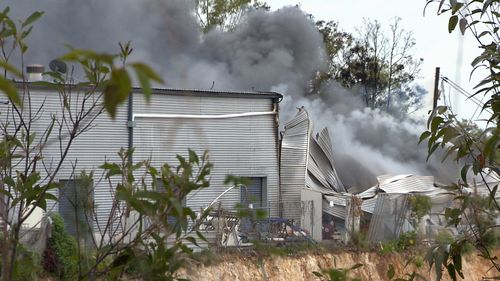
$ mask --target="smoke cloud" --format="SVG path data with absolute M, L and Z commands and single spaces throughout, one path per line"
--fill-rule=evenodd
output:
M 64 45 L 110 52 L 118 50 L 117 43 L 131 40 L 134 51 L 131 60 L 145 61 L 157 69 L 164 77 L 168 87 L 246 91 L 278 91 L 285 95 L 281 108 L 282 124 L 295 115 L 297 107 L 304 106 L 312 116 L 318 130 L 326 126 L 332 135 L 337 170 L 345 185 L 365 188 L 376 183 L 375 176 L 388 173 L 393 174 L 407 173 L 424 175 L 433 174 L 443 181 L 451 181 L 456 172 L 449 164 L 444 166 L 438 161 L 427 163 L 425 145 L 417 146 L 418 136 L 425 128 L 421 123 L 405 120 L 400 120 L 379 111 L 364 108 L 358 96 L 334 83 L 324 87 L 319 96 L 305 96 L 308 83 L 317 71 L 323 69 L 326 61 L 321 37 L 307 15 L 295 7 L 286 7 L 273 12 L 255 11 L 247 15 L 233 32 L 214 30 L 205 35 L 200 32 L 192 1 L 182 0 L 106 0 L 90 0 L 77 2 L 66 0 L 10 0 L 1 2 L 10 6 L 16 17 L 22 18 L 39 9 L 46 12 L 33 31 L 29 43 L 31 47 L 26 59 L 31 63 L 48 63 L 65 52 Z

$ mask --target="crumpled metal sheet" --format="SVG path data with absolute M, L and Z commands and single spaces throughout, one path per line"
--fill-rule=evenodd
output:
M 312 133 L 313 125 L 306 110 L 302 107 L 294 118 L 286 124 L 282 139 L 280 167 L 281 187 L 281 202 L 301 202 L 300 193 L 302 188 L 306 188 L 320 192 L 325 195 L 331 195 L 346 191 L 334 167 L 332 142 L 327 129 L 324 129 L 314 137 Z M 283 216 L 287 218 L 298 219 L 301 215 L 294 210 L 289 210 L 283 209 Z M 346 211 L 340 206 L 335 209 L 334 213 L 339 217 Z
M 414 193 L 428 193 L 433 192 L 439 189 L 434 184 L 434 177 L 430 176 L 403 175 L 402 175 L 387 177 L 380 181 L 379 188 L 383 191 L 387 193 L 401 194 Z

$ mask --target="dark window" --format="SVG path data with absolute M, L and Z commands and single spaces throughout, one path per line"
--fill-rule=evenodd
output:
M 93 180 L 82 180 L 78 179 L 76 180 L 60 180 L 61 187 L 59 191 L 59 213 L 63 219 L 67 232 L 74 236 L 78 236 L 89 242 L 93 231 Z
M 245 179 L 247 179 L 249 183 L 245 186 L 241 186 L 241 203 L 245 206 L 249 206 L 249 204 L 252 204 L 254 208 L 261 208 L 266 206 L 266 178 L 262 177 L 249 177 Z

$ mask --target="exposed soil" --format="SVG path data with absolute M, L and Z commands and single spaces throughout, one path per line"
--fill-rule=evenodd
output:
M 405 262 L 411 258 L 410 254 L 391 254 L 381 255 L 376 252 L 336 251 L 321 251 L 310 251 L 306 253 L 291 256 L 265 255 L 254 253 L 245 253 L 215 254 L 208 258 L 216 260 L 210 265 L 204 265 L 200 263 L 194 263 L 188 268 L 182 270 L 181 275 L 192 280 L 214 281 L 223 280 L 249 281 L 256 280 L 294 281 L 305 280 L 319 280 L 312 271 L 320 271 L 320 268 L 349 268 L 359 263 L 364 265 L 360 268 L 353 270 L 351 276 L 360 278 L 365 281 L 374 280 L 388 280 L 387 273 L 390 264 L 394 265 L 396 272 L 396 277 L 403 277 L 406 273 L 410 273 L 415 270 L 428 280 L 435 280 L 434 268 L 431 272 L 426 263 L 420 268 L 415 268 L 415 263 L 411 263 L 405 268 Z M 490 267 L 489 261 L 483 259 L 474 254 L 468 254 L 463 261 L 463 272 L 466 280 L 480 280 L 484 277 L 499 275 L 488 271 Z M 442 280 L 450 280 L 445 272 Z

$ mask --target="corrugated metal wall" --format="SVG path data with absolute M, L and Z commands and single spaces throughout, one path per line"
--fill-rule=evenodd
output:
M 282 139 L 280 171 L 281 183 L 281 204 L 284 206 L 297 202 L 301 202 L 301 189 L 305 188 L 306 182 L 306 169 L 311 126 L 307 111 L 301 110 L 294 119 L 285 125 L 285 132 Z M 282 207 L 282 216 L 288 219 L 292 219 L 299 224 L 301 217 L 301 208 L 290 208 Z
M 176 164 L 175 154 L 187 155 L 187 148 L 191 148 L 201 154 L 207 148 L 210 152 L 210 160 L 215 166 L 212 174 L 211 187 L 188 197 L 188 206 L 198 208 L 206 205 L 226 189 L 222 182 L 227 174 L 250 177 L 267 177 L 267 199 L 272 202 L 278 202 L 279 179 L 278 174 L 277 128 L 275 115 L 245 117 L 214 120 L 155 119 L 137 118 L 134 130 L 134 146 L 137 147 L 134 161 L 151 157 L 154 165 L 159 166 L 166 162 Z M 230 95 L 201 92 L 184 95 L 179 91 L 162 90 L 161 93 L 154 93 L 151 101 L 147 106 L 141 93 L 134 94 L 134 113 L 219 114 L 272 111 L 274 104 L 270 95 L 259 96 L 254 93 L 251 98 L 242 98 L 245 94 Z M 77 172 L 83 169 L 88 171 L 97 169 L 106 160 L 110 162 L 119 162 L 118 152 L 120 148 L 128 146 L 127 109 L 125 104 L 118 108 L 116 117 L 113 121 L 106 112 L 96 119 L 91 130 L 79 136 L 74 143 L 58 176 L 60 180 L 72 178 L 73 166 Z M 45 103 L 43 111 L 35 126 L 39 137 L 47 127 L 52 114 L 60 114 L 61 102 L 57 93 L 50 90 L 31 90 L 32 104 L 40 104 Z M 112 203 L 110 199 L 115 188 L 115 183 L 109 184 L 103 180 L 99 181 L 102 172 L 96 171 L 94 183 L 94 196 L 97 213 L 101 227 L 105 226 Z M 56 137 L 44 151 L 44 161 L 49 169 L 53 169 L 60 156 L 59 143 Z M 224 197 L 224 206 L 230 208 L 240 201 L 240 190 L 233 190 Z M 49 211 L 57 211 L 57 205 L 52 204 L 47 207 Z M 0 112 L 4 112 L 7 106 L 0 104 Z M 277 215 L 278 209 L 274 208 L 271 215 Z M 52 136 L 57 137 L 57 131 Z
M 187 205 L 195 210 L 205 207 L 220 194 L 229 187 L 223 184 L 225 176 L 229 174 L 244 177 L 265 177 L 267 184 L 267 200 L 271 202 L 271 206 L 277 206 L 279 191 L 277 132 L 276 115 L 255 116 L 215 119 L 179 118 L 156 118 L 144 117 L 136 118 L 134 133 L 135 159 L 146 159 L 151 157 L 153 165 L 158 166 L 166 162 L 172 164 L 177 164 L 176 154 L 187 156 L 187 149 L 191 148 L 201 155 L 205 150 L 209 151 L 210 161 L 215 165 L 211 175 L 210 187 L 188 196 Z M 165 114 L 218 115 L 227 114 L 236 114 L 250 112 L 267 112 L 273 110 L 273 100 L 269 98 L 246 98 L 226 96 L 211 97 L 207 96 L 175 96 L 163 94 L 156 94 L 151 103 L 147 104 L 141 96 L 136 96 L 134 100 L 134 114 Z M 233 189 L 221 199 L 223 208 L 231 208 L 241 201 L 241 193 L 239 189 Z M 279 215 L 276 207 L 271 210 L 272 217 Z
M 91 129 L 77 137 L 73 143 L 64 163 L 57 177 L 58 179 L 63 180 L 69 179 L 74 177 L 74 171 L 78 176 L 80 171 L 84 170 L 88 171 L 95 170 L 107 160 L 115 162 L 119 160 L 117 153 L 121 147 L 127 147 L 127 115 L 125 105 L 118 108 L 116 118 L 112 120 L 107 113 L 103 113 L 94 121 Z M 58 93 L 52 90 L 31 90 L 31 102 L 35 111 L 43 104 L 41 111 L 40 118 L 33 122 L 33 127 L 37 133 L 37 138 L 40 138 L 51 122 L 51 116 L 56 115 L 59 120 L 61 116 L 61 101 Z M 94 177 L 96 177 L 94 195 L 95 203 L 98 209 L 98 216 L 102 221 L 106 215 L 105 211 L 111 207 L 110 194 L 113 189 L 107 184 L 103 182 L 99 183 L 97 179 L 101 176 L 97 171 Z M 43 151 L 43 161 L 46 169 L 53 170 L 61 157 L 60 144 L 58 138 L 57 125 L 53 130 L 48 144 Z M 68 131 L 63 127 L 61 134 L 63 137 L 63 144 L 67 142 Z M 56 212 L 59 207 L 55 204 L 49 204 L 48 211 Z M 7 106 L 1 105 L 0 109 L 4 114 L 6 110 Z M 42 166 L 39 162 L 40 171 L 44 177 Z M 5 118 L 5 114 L 1 115 L 0 118 Z M 76 94 L 72 97 L 76 100 Z M 83 98 L 83 94 L 78 97 Z

